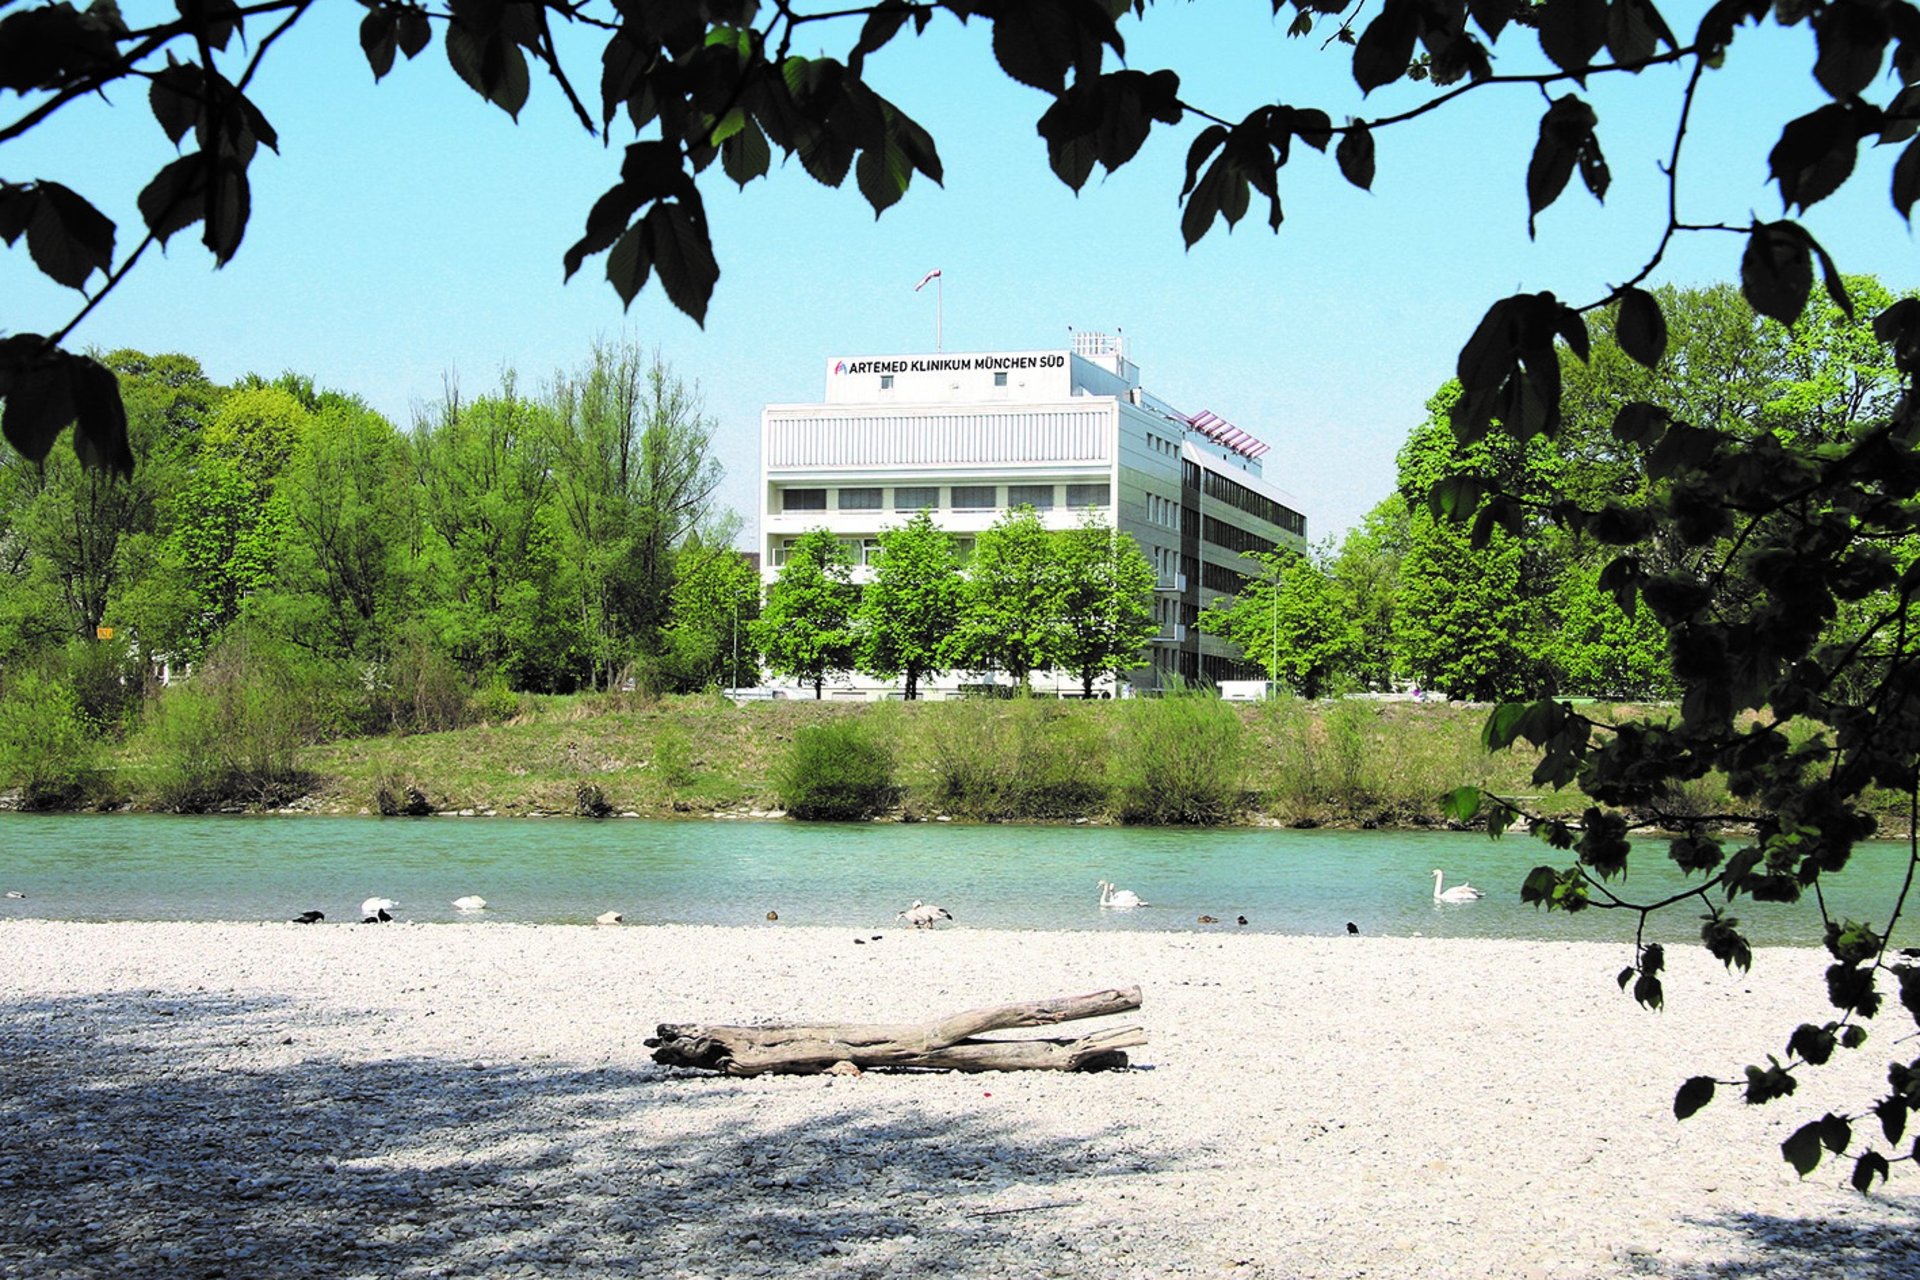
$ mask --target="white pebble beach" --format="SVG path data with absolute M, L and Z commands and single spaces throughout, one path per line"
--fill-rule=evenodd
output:
M 1748 1108 L 1733 1089 L 1684 1124 L 1670 1110 L 1677 1085 L 1694 1073 L 1734 1077 L 1824 1010 L 1821 952 L 1768 948 L 1744 976 L 1692 948 L 1670 948 L 1665 1012 L 1645 1012 L 1615 986 L 1624 945 L 1203 932 L 1042 932 L 764 927 L 78 923 L 0 922 L 0 1275 L 19 1276 L 669 1276 L 1920 1277 L 1920 1175 L 1908 1164 L 1868 1197 L 1846 1186 L 1851 1164 L 1829 1160 L 1804 1181 L 1780 1158 L 1780 1140 L 1826 1110 L 1859 1112 L 1881 1093 L 1903 1011 L 1884 1013 L 1866 1047 L 1804 1076 L 1795 1098 Z M 644 1043 L 659 1022 L 918 1021 L 978 1006 L 1137 984 L 1141 1010 L 1067 1030 L 1138 1023 L 1151 1037 L 1123 1071 L 727 1078 L 655 1066 Z

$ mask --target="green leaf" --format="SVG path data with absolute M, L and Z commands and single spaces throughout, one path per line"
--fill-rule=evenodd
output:
M 1696 1113 L 1713 1100 L 1716 1089 L 1716 1081 L 1710 1077 L 1694 1076 L 1685 1081 L 1676 1094 L 1673 1105 L 1674 1113 L 1677 1119 L 1684 1120 Z
M 1651 369 L 1656 367 L 1665 354 L 1668 338 L 1666 322 L 1658 302 L 1652 294 L 1637 288 L 1627 288 L 1621 296 L 1616 326 L 1616 342 L 1630 358 Z
M 728 177 L 743 188 L 751 181 L 764 176 L 770 171 L 771 150 L 766 137 L 756 121 L 749 119 L 742 129 L 726 139 L 722 146 L 722 166 Z
M 1780 1145 L 1783 1155 L 1803 1178 L 1817 1167 L 1822 1155 L 1821 1122 L 1815 1121 L 1802 1126 Z
M 1471 786 L 1462 786 L 1441 796 L 1441 812 L 1452 820 L 1462 824 L 1469 823 L 1479 812 L 1483 795 L 1479 788 Z

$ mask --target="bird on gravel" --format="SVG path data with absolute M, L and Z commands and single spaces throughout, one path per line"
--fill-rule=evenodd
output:
M 940 919 L 953 920 L 952 915 L 944 908 L 931 904 L 926 904 L 916 899 L 906 910 L 898 913 L 896 917 L 905 921 L 917 929 L 932 928 Z
M 617 925 L 623 922 L 624 918 L 622 913 L 610 910 L 599 915 L 595 920 L 596 925 L 604 926 Z
M 394 918 L 386 909 L 381 908 L 371 915 L 365 916 L 361 922 L 365 924 L 375 924 L 391 922 Z
M 390 912 L 400 904 L 389 898 L 375 896 L 364 900 L 361 906 L 361 915 L 382 922 L 391 920 Z
M 324 913 L 318 910 L 307 910 L 292 918 L 291 922 L 301 924 L 311 924 L 324 920 Z
M 1360 931 L 1354 922 L 1349 921 L 1346 925 L 1346 932 L 1350 935 L 1358 935 Z

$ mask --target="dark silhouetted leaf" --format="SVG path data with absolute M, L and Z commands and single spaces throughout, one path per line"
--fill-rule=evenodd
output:
M 1373 136 L 1364 121 L 1355 120 L 1349 126 L 1336 148 L 1335 157 L 1342 174 L 1351 184 L 1364 190 L 1370 190 L 1375 174 L 1375 154 Z
M 1892 204 L 1905 220 L 1911 221 L 1911 209 L 1916 200 L 1920 198 L 1920 139 L 1915 139 L 1904 148 L 1893 169 L 1892 180 Z
M 1637 288 L 1628 288 L 1621 296 L 1616 326 L 1616 340 L 1621 349 L 1631 358 L 1649 368 L 1655 367 L 1664 356 L 1668 338 L 1665 319 L 1658 302 L 1653 295 Z
M 648 235 L 653 266 L 671 302 L 703 326 L 705 313 L 720 272 L 713 255 L 707 225 L 696 197 L 690 195 L 678 201 L 658 203 L 648 211 L 641 225 Z
M 1712 1078 L 1704 1076 L 1694 1076 L 1685 1081 L 1676 1094 L 1673 1105 L 1674 1113 L 1677 1119 L 1684 1120 L 1696 1113 L 1713 1100 L 1717 1084 Z
M 1832 97 L 1843 100 L 1856 95 L 1872 83 L 1879 70 L 1890 34 L 1884 6 L 1853 0 L 1824 5 L 1813 23 L 1818 52 L 1813 75 Z
M 1411 0 L 1385 0 L 1382 9 L 1362 33 L 1355 48 L 1352 73 L 1363 93 L 1399 79 L 1406 74 L 1411 63 L 1419 26 L 1418 12 Z
M 1671 31 L 1650 0 L 1614 0 L 1608 10 L 1606 47 L 1616 62 L 1629 66 L 1646 60 L 1655 54 L 1659 43 L 1663 42 L 1675 50 L 1678 46 Z
M 36 334 L 15 334 L 0 340 L 0 396 L 4 396 L 4 408 L 0 410 L 0 433 L 21 456 L 35 463 L 43 461 L 60 433 L 75 417 L 68 355 Z
M 149 91 L 149 105 L 156 119 L 172 143 L 178 145 L 188 132 L 193 129 L 203 110 L 202 100 L 204 78 L 199 65 L 176 63 L 169 52 L 167 66 L 153 77 Z
M 109 471 L 124 478 L 132 476 L 134 461 L 128 437 L 128 422 L 118 380 L 114 373 L 90 357 L 71 357 L 69 362 L 76 419 L 73 440 L 73 448 L 82 465 L 91 469 Z
M 143 189 L 137 201 L 144 221 L 163 247 L 173 234 L 204 217 L 206 158 L 198 152 L 171 161 Z
M 43 181 L 35 184 L 37 199 L 26 232 L 29 251 L 40 272 L 62 285 L 79 290 L 94 271 L 111 272 L 116 226 L 79 194 L 60 184 Z
M 1541 48 L 1556 65 L 1577 78 L 1583 77 L 1596 53 L 1605 45 L 1608 34 L 1607 0 L 1547 0 L 1539 10 L 1539 37 Z
M 1821 1123 L 1816 1121 L 1802 1126 L 1780 1145 L 1783 1155 L 1802 1178 L 1817 1168 L 1822 1156 Z
M 395 11 L 375 8 L 368 11 L 361 24 L 359 35 L 361 46 L 376 80 L 382 79 L 392 68 L 398 46 L 398 15 Z
M 1786 1051 L 1791 1055 L 1797 1055 L 1813 1065 L 1824 1065 L 1830 1058 L 1838 1043 L 1832 1030 L 1804 1022 L 1790 1036 Z
M 448 22 L 444 40 L 450 64 L 463 81 L 484 99 L 500 107 L 516 120 L 530 93 L 530 77 L 524 54 L 502 28 L 484 32 L 472 22 L 456 16 Z
M 1804 231 L 1791 222 L 1756 224 L 1750 234 L 1741 262 L 1741 289 L 1750 306 L 1758 313 L 1790 326 L 1799 318 L 1812 285 L 1811 243 Z
M 1871 1191 L 1876 1174 L 1883 1183 L 1889 1175 L 1889 1164 L 1887 1158 L 1879 1152 L 1867 1151 L 1858 1158 L 1850 1179 L 1851 1186 L 1858 1192 L 1864 1194 Z
M 250 217 L 250 185 L 245 172 L 236 164 L 222 160 L 213 164 L 205 207 L 203 241 L 216 258 L 216 265 L 224 265 L 238 249 Z
M 1769 157 L 1770 172 L 1778 183 L 1788 209 L 1797 205 L 1803 210 L 1836 191 L 1852 173 L 1855 162 L 1859 132 L 1854 114 L 1843 104 L 1829 104 L 1787 123 Z

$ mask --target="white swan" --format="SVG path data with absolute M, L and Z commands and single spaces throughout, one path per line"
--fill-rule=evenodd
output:
M 1150 905 L 1133 891 L 1128 889 L 1116 889 L 1111 882 L 1102 880 L 1098 882 L 1101 891 L 1100 904 L 1101 908 L 1127 910 Z
M 1434 880 L 1434 901 L 1439 902 L 1460 903 L 1473 901 L 1486 896 L 1481 891 L 1464 882 L 1450 889 L 1443 890 L 1443 872 L 1439 869 L 1434 869 L 1432 873 Z
M 481 911 L 486 909 L 487 903 L 485 899 L 477 895 L 467 895 L 454 900 L 452 904 L 455 909 L 465 912 Z
M 616 911 L 609 910 L 596 917 L 595 924 L 601 926 L 608 926 L 621 924 L 624 920 L 623 914 Z
M 915 900 L 906 910 L 897 913 L 896 917 L 910 924 L 917 929 L 933 927 L 941 918 L 949 920 L 953 918 L 947 910 L 936 905 L 924 903 L 920 900 Z
M 383 913 L 390 912 L 398 906 L 397 902 L 389 898 L 381 897 L 370 897 L 361 903 L 361 913 L 363 917 L 378 917 Z

